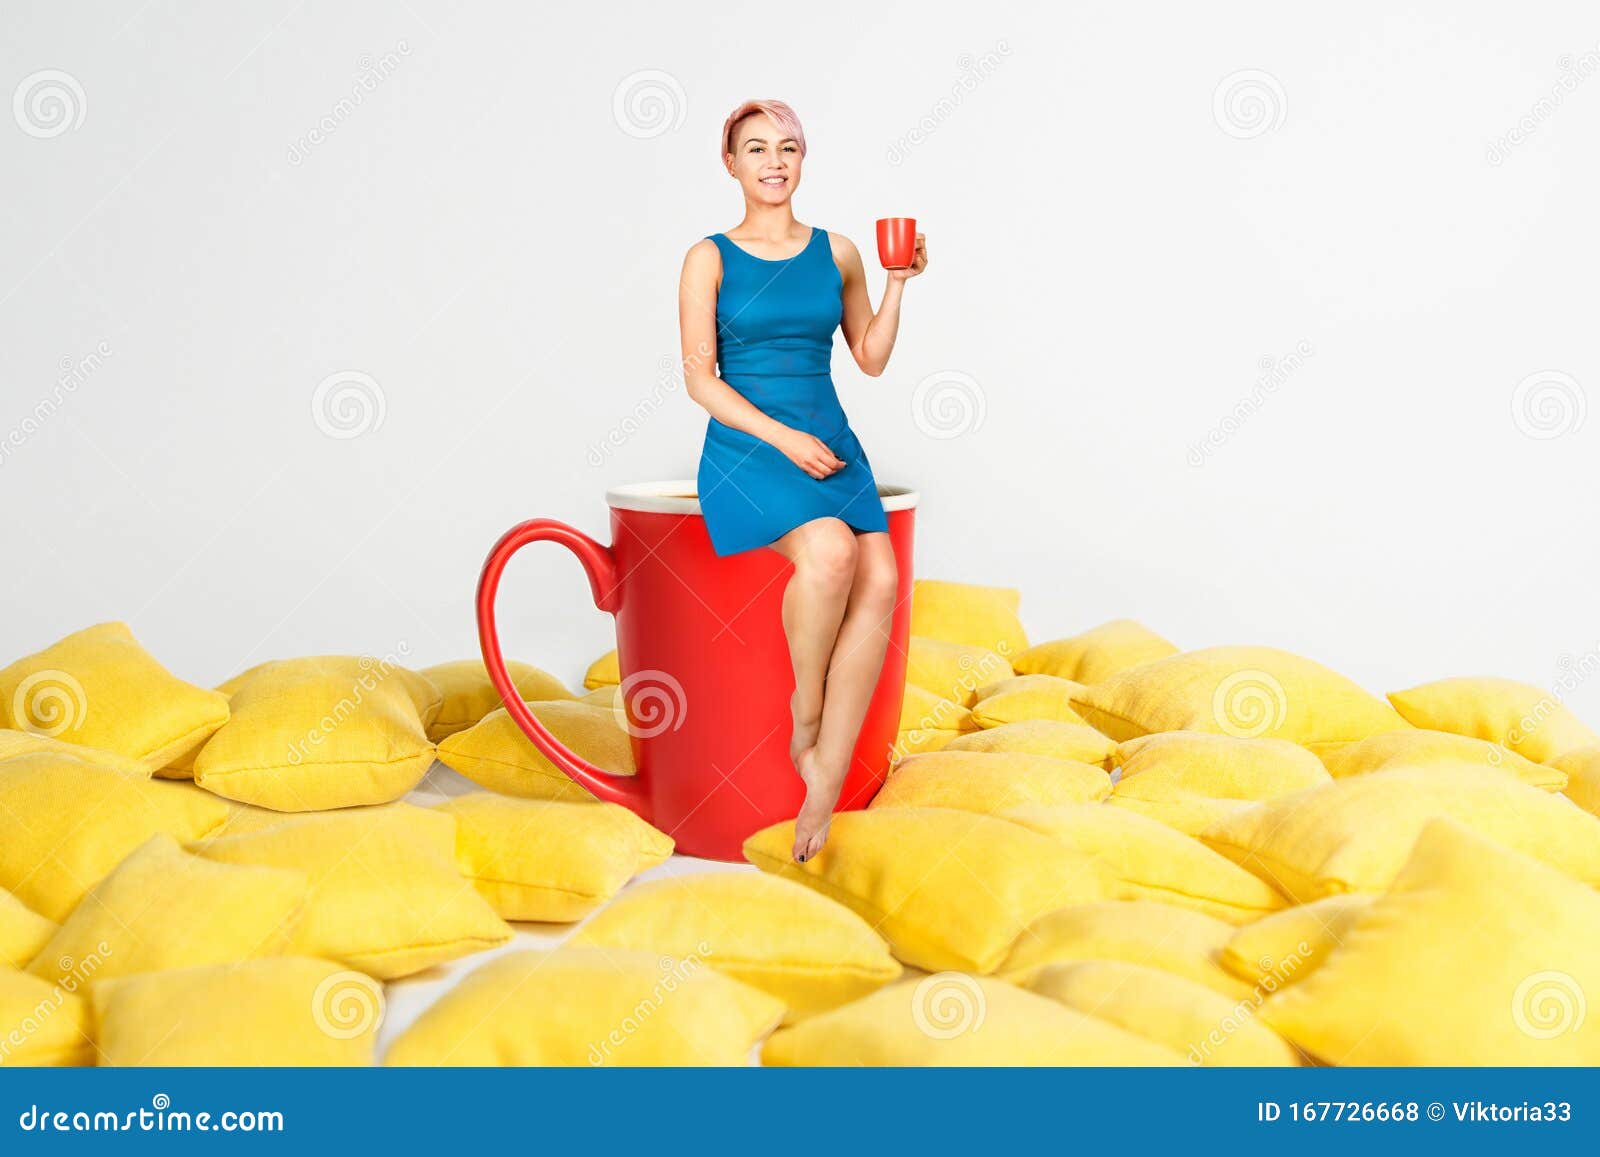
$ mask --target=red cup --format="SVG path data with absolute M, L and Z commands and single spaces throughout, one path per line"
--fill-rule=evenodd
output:
M 914 218 L 893 217 L 876 220 L 878 254 L 882 265 L 886 269 L 907 269 L 914 263 L 915 255 L 916 222 Z
M 692 481 L 633 484 L 608 491 L 612 545 L 601 544 L 565 523 L 543 517 L 523 522 L 500 538 L 486 560 L 476 594 L 482 658 L 507 710 L 538 750 L 573 780 L 601 799 L 622 804 L 674 838 L 679 853 L 740 862 L 745 838 L 764 827 L 797 816 L 805 791 L 789 757 L 793 672 L 782 621 L 782 597 L 793 564 L 775 551 L 760 548 L 722 557 L 714 554 Z M 505 667 L 495 622 L 495 597 L 504 566 L 521 547 L 540 540 L 557 542 L 574 552 L 587 573 L 595 605 L 614 616 L 621 677 L 619 693 L 638 773 L 620 777 L 584 759 L 560 743 L 522 702 Z M 839 810 L 865 807 L 887 776 L 902 707 L 909 633 L 916 492 L 904 487 L 879 486 L 900 578 L 886 657 L 863 723 L 838 805 Z

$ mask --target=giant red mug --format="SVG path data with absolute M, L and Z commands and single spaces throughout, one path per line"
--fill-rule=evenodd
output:
M 535 746 L 565 774 L 599 798 L 626 806 L 675 840 L 678 852 L 737 862 L 744 839 L 759 829 L 796 816 L 805 791 L 789 757 L 793 673 L 780 609 L 792 563 L 767 547 L 722 557 L 714 554 L 692 481 L 632 484 L 607 491 L 612 545 L 606 546 L 567 524 L 542 517 L 523 522 L 500 537 L 483 567 L 477 593 L 477 612 L 483 661 L 509 713 Z M 495 620 L 495 596 L 506 564 L 521 547 L 543 540 L 562 544 L 584 565 L 596 606 L 614 617 L 621 678 L 619 724 L 627 726 L 637 769 L 635 776 L 615 775 L 565 748 L 520 699 L 505 666 Z M 865 807 L 887 776 L 898 731 L 906 671 L 913 565 L 914 489 L 879 485 L 900 586 L 886 656 L 853 753 L 838 807 L 842 810 Z

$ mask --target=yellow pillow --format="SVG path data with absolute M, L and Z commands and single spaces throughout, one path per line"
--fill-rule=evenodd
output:
M 1572 750 L 1555 759 L 1550 765 L 1568 775 L 1568 782 L 1563 790 L 1566 796 L 1585 810 L 1593 814 L 1600 815 L 1600 746 Z
M 1105 875 L 1090 857 L 1000 818 L 955 809 L 887 807 L 835 814 L 823 850 L 803 864 L 792 859 L 794 821 L 778 823 L 749 837 L 743 845 L 745 858 L 765 871 L 795 880 L 851 908 L 888 941 L 899 960 L 930 971 L 948 968 L 981 973 L 993 971 L 1023 926 L 1057 906 L 1101 898 L 1108 893 Z
M 201 838 L 225 819 L 228 808 L 219 800 L 186 784 L 159 782 L 94 765 L 75 756 L 43 751 L 0 761 L 0 884 L 37 913 L 58 922 L 66 918 L 85 893 L 153 834 L 164 832 L 185 843 Z
M 593 801 L 595 797 L 564 774 L 534 746 L 502 707 L 471 728 L 447 738 L 438 746 L 438 760 L 484 788 L 504 794 L 529 798 L 581 801 Z M 634 775 L 635 767 L 628 730 L 618 719 L 626 719 L 607 707 L 566 700 L 529 703 L 534 714 L 567 748 L 600 767 L 618 775 Z
M 1489 740 L 1537 763 L 1548 762 L 1572 750 L 1600 744 L 1600 736 L 1580 721 L 1553 693 L 1530 684 L 1499 678 L 1453 677 L 1390 693 L 1388 699 L 1402 716 L 1416 726 Z
M 583 683 L 585 688 L 595 690 L 603 687 L 620 685 L 621 680 L 619 653 L 615 648 L 598 658 L 587 668 Z
M 1532 788 L 1503 773 L 1471 765 L 1438 765 L 1421 769 L 1401 768 L 1369 773 L 1273 800 L 1212 825 L 1200 836 L 1206 844 L 1272 882 L 1294 900 L 1304 903 L 1335 893 L 1380 891 L 1390 884 L 1427 821 L 1448 814 L 1487 837 L 1523 851 L 1587 883 L 1600 885 L 1600 821 L 1562 798 Z
M 301 868 L 310 878 L 310 891 L 290 952 L 331 959 L 382 980 L 407 975 L 449 960 L 508 942 L 513 933 L 455 866 L 455 822 L 452 816 L 426 808 L 378 809 L 299 817 L 264 831 L 213 839 L 195 849 L 200 855 L 218 862 Z
M 1240 813 L 1254 802 L 1332 782 L 1327 772 L 1311 752 L 1284 740 L 1246 739 L 1189 731 L 1158 733 L 1124 742 L 1116 752 L 1122 768 L 1110 801 L 1193 836 L 1226 817 Z
M 415 813 L 425 810 L 417 805 L 403 801 L 396 801 L 391 803 L 349 808 L 290 813 L 280 812 L 232 802 L 227 818 L 199 841 L 195 841 L 196 845 L 220 838 L 266 831 L 300 819 L 333 816 L 379 815 L 392 812 Z
M 1051 675 L 1085 684 L 1095 683 L 1128 669 L 1179 653 L 1176 646 L 1133 620 L 1117 618 L 1077 635 L 1034 645 L 1016 656 L 1013 665 L 1019 674 L 1041 673 Z
M 1342 943 L 1349 928 L 1372 901 L 1372 896 L 1364 894 L 1340 894 L 1280 911 L 1239 929 L 1222 949 L 1217 960 L 1234 975 L 1268 992 L 1308 976 L 1334 947 Z
M 1547 791 L 1560 791 L 1566 786 L 1567 776 L 1563 771 L 1527 759 L 1496 743 L 1446 732 L 1419 728 L 1376 735 L 1354 743 L 1328 748 L 1321 753 L 1322 761 L 1333 778 L 1345 778 L 1397 766 L 1420 767 L 1441 764 L 1453 765 L 1470 764 L 1501 770 L 1524 782 Z
M 942 751 L 911 756 L 898 763 L 871 802 L 871 808 L 921 807 L 952 808 L 992 814 L 1026 804 L 1062 804 L 1100 801 L 1110 792 L 1110 779 L 1102 768 L 1075 761 L 1043 756 L 1009 753 L 957 752 Z
M 898 732 L 895 742 L 890 751 L 890 759 L 891 765 L 913 755 L 941 751 L 957 738 L 966 733 L 953 731 L 931 730 L 908 730 Z
M 906 681 L 960 706 L 970 707 L 975 700 L 978 687 L 1009 677 L 1016 672 L 1005 658 L 988 648 L 911 635 L 908 642 Z
M 1104 1021 L 994 979 L 957 972 L 944 972 L 887 986 L 867 997 L 774 1033 L 762 1048 L 761 1059 L 765 1066 L 1131 1066 L 1182 1065 L 1182 1056 Z
M 437 715 L 427 731 L 429 740 L 436 743 L 479 722 L 488 713 L 502 707 L 502 700 L 481 660 L 471 659 L 444 663 L 423 669 L 420 673 L 440 691 L 443 700 Z M 507 671 L 522 699 L 535 701 L 570 699 L 575 697 L 556 676 L 529 664 L 516 661 L 506 661 Z
M 55 933 L 57 924 L 31 910 L 7 890 L 0 888 L 0 968 L 24 968 Z
M 111 874 L 94 886 L 44 947 L 27 970 L 42 979 L 63 985 L 75 978 L 101 979 L 142 972 L 227 963 L 283 952 L 290 941 L 308 890 L 304 872 L 279 868 L 235 866 L 208 861 L 181 849 L 169 834 L 157 834 L 129 855 Z
M 19 730 L 0 729 L 0 762 L 17 756 L 44 753 L 72 756 L 83 762 L 111 769 L 136 778 L 148 778 L 152 773 L 143 762 L 118 753 L 71 743 Z
M 90 1007 L 83 997 L 17 970 L 0 968 L 0 1066 L 86 1066 L 95 1064 L 95 1051 L 91 1036 Z
M 296 812 L 381 803 L 397 799 L 417 785 L 433 761 L 434 747 L 426 735 L 427 722 L 437 714 L 442 698 L 428 680 L 383 658 L 324 656 L 268 662 L 228 682 L 232 717 L 194 758 L 194 780 L 200 787 L 228 798 L 278 811 Z
M 1156 733 L 1120 743 L 1115 758 L 1121 769 L 1120 784 L 1128 795 L 1139 798 L 1160 798 L 1173 793 L 1186 792 L 1224 799 L 1262 800 L 1332 782 L 1329 774 L 1315 755 L 1295 744 L 1282 740 L 1250 739 L 1189 731 Z
M 1256 1020 L 1257 999 L 1236 1001 L 1194 981 L 1163 970 L 1118 960 L 1084 960 L 1044 966 L 1030 979 L 1028 990 L 1116 1025 L 1140 1037 L 1182 1053 L 1192 1064 L 1206 1066 L 1299 1066 L 1300 1056 L 1290 1043 Z
M 1256 801 L 1207 797 L 1192 793 L 1175 793 L 1158 801 L 1149 801 L 1128 796 L 1113 794 L 1105 801 L 1107 806 L 1143 816 L 1188 836 L 1197 836 L 1215 823 L 1257 806 Z
M 896 763 L 910 755 L 941 750 L 953 740 L 976 729 L 977 725 L 968 709 L 951 700 L 941 698 L 932 692 L 908 682 L 904 688 L 896 742 L 891 752 L 891 763 Z
M 1047 719 L 1033 719 L 997 726 L 957 737 L 945 746 L 946 750 L 972 752 L 1003 752 L 1046 756 L 1091 764 L 1110 770 L 1116 747 L 1115 743 L 1086 725 Z
M 1053 720 L 1084 725 L 1085 720 L 1072 706 L 1073 697 L 1087 689 L 1084 685 L 1045 674 L 1029 674 L 1005 678 L 979 688 L 972 710 L 973 718 L 980 727 L 991 728 L 1026 720 Z
M 984 648 L 1008 659 L 1026 649 L 1029 643 L 1018 615 L 1020 592 L 1016 589 L 975 585 L 932 579 L 914 579 L 913 586 L 910 628 L 911 635 Z
M 1045 965 L 1078 960 L 1117 960 L 1157 968 L 1186 977 L 1237 1001 L 1251 994 L 1251 988 L 1223 970 L 1214 959 L 1235 931 L 1232 925 L 1201 913 L 1165 903 L 1139 900 L 1112 900 L 1058 908 L 1027 924 L 998 968 L 1003 978 L 1024 985 Z
M 25 657 L 0 670 L 0 725 L 117 753 L 137 761 L 149 772 L 191 753 L 229 719 L 227 696 L 179 680 L 142 648 L 124 622 L 107 622 L 71 634 L 44 650 Z
M 774 1027 L 784 1013 L 781 1001 L 719 972 L 699 957 L 676 958 L 656 952 L 570 947 L 549 951 L 521 951 L 505 954 L 478 968 L 428 1008 L 388 1051 L 385 1064 L 396 1066 L 524 1066 L 745 1065 L 754 1044 Z
M 781 877 L 749 871 L 735 873 L 719 872 L 670 877 L 636 885 L 582 926 L 569 943 L 611 949 L 634 949 L 680 957 L 698 957 L 717 970 L 782 1000 L 792 1017 L 811 1015 L 855 1000 L 898 978 L 903 971 L 883 939 L 855 912 L 807 888 Z
M 1314 1056 L 1331 1063 L 1356 1065 L 1593 1066 L 1600 1062 L 1600 1019 L 1586 1008 L 1586 997 L 1600 991 L 1600 894 L 1540 863 L 1444 819 L 1428 824 L 1390 890 L 1374 900 L 1314 974 L 1273 994 L 1261 1007 L 1263 1019 Z
M 636 873 L 664 862 L 672 854 L 673 841 L 625 808 L 611 803 L 520 799 L 487 792 L 476 792 L 452 798 L 434 807 L 456 819 L 456 854 L 458 866 L 504 920 L 566 922 L 577 920 L 608 900 Z
M 101 1066 L 196 1066 L 339 1067 L 372 1065 L 376 1031 L 386 1005 L 380 983 L 325 960 L 294 956 L 281 956 L 227 964 L 145 973 L 97 982 L 90 988 Z
M 1110 898 L 1155 900 L 1187 907 L 1236 925 L 1246 923 L 1283 908 L 1286 900 L 1267 883 L 1193 839 L 1161 823 L 1130 811 L 1093 804 L 1075 804 L 1055 807 L 1027 806 L 1005 811 L 1002 817 L 1062 842 L 1098 860 L 1112 881 Z
M 1090 687 L 1072 699 L 1072 704 L 1090 725 L 1115 739 L 1126 740 L 1150 733 L 1183 730 L 1210 732 L 1244 738 L 1280 738 L 1315 750 L 1409 726 L 1393 709 L 1349 680 L 1311 660 L 1278 649 L 1256 646 L 1227 646 L 1184 652 L 1128 669 Z

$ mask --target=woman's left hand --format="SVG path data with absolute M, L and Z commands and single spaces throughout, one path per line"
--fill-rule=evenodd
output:
M 889 279 L 902 281 L 920 274 L 926 269 L 928 262 L 925 234 L 918 232 L 915 237 L 915 243 L 913 263 L 910 267 L 903 269 L 893 269 L 888 271 Z

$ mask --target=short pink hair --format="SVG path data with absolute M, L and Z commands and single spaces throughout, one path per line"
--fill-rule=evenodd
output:
M 793 138 L 803 158 L 806 152 L 806 145 L 802 127 L 794 111 L 787 103 L 776 100 L 747 100 L 738 106 L 725 120 L 722 132 L 722 151 L 724 156 L 735 151 L 733 134 L 738 123 L 748 116 L 759 113 L 767 115 L 775 124 L 784 138 Z

